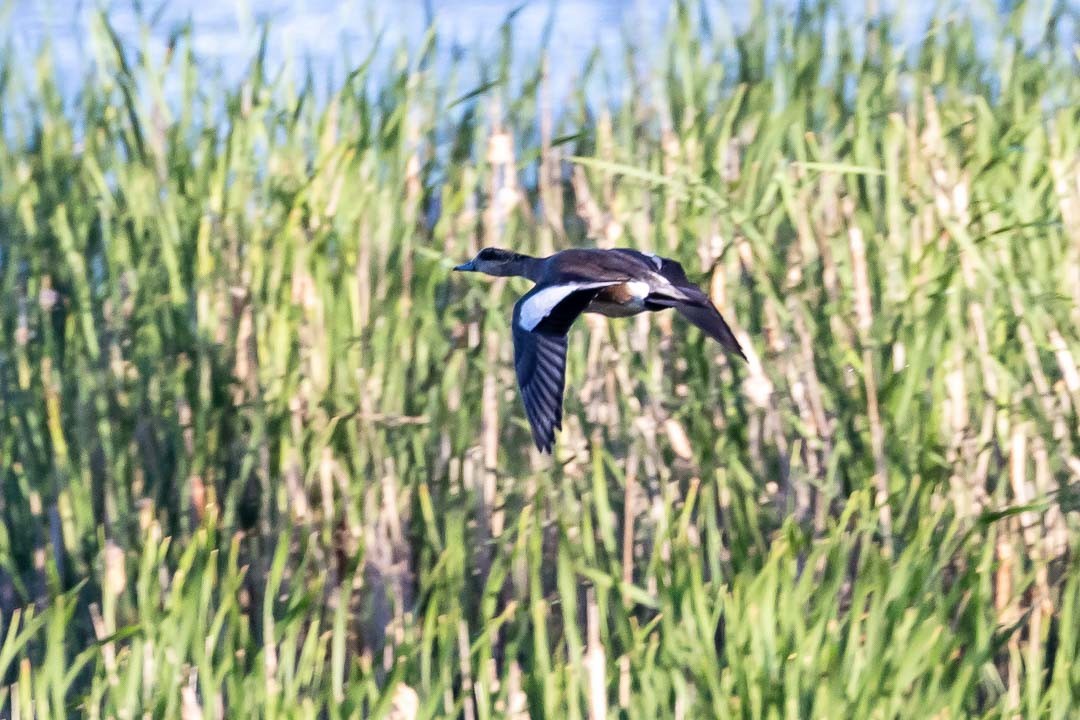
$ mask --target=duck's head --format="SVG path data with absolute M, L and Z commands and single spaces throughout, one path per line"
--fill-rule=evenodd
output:
M 516 276 L 523 275 L 524 265 L 535 258 L 500 248 L 490 247 L 480 250 L 474 258 L 468 262 L 454 267 L 455 271 L 480 272 L 494 276 Z

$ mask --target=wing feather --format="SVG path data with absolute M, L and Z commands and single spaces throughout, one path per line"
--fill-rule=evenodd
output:
M 523 402 L 535 444 L 543 452 L 551 452 L 555 437 L 555 431 L 561 429 L 561 419 L 565 382 L 565 371 L 568 329 L 600 289 L 616 282 L 597 282 L 554 290 L 552 286 L 536 286 L 515 304 L 513 323 L 513 336 L 515 352 L 515 369 Z

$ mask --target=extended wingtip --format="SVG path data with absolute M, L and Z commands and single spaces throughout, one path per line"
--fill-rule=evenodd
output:
M 744 362 L 749 362 L 748 358 L 737 339 L 736 339 L 733 334 L 730 337 L 731 343 L 723 345 L 731 352 L 738 355 Z
M 540 451 L 550 453 L 554 443 L 556 429 L 561 429 L 561 422 L 558 414 L 561 410 L 561 403 L 557 408 L 551 400 L 543 396 L 535 385 L 531 384 L 526 386 L 519 386 L 522 398 L 534 443 Z
M 549 429 L 546 435 L 542 435 L 540 429 L 534 424 L 532 424 L 532 437 L 537 448 L 541 453 L 552 454 L 554 442 L 554 428 Z

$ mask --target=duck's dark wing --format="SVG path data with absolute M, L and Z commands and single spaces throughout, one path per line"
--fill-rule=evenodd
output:
M 746 355 L 725 320 L 708 298 L 704 297 L 704 302 L 700 303 L 681 302 L 673 305 L 677 311 L 711 337 L 718 341 L 724 348 L 746 360 Z
M 567 332 L 572 324 L 601 288 L 613 284 L 608 281 L 557 286 L 553 285 L 536 286 L 515 304 L 513 319 L 513 336 L 515 352 L 515 370 L 534 441 L 541 451 L 550 452 L 554 443 L 555 429 L 561 429 L 561 421 L 567 345 Z
M 672 259 L 629 248 L 618 248 L 609 250 L 568 250 L 554 256 L 567 267 L 560 271 L 568 274 L 584 267 L 591 278 L 612 278 L 639 279 L 649 283 L 649 293 L 645 300 L 646 307 L 652 310 L 674 308 L 687 319 L 721 344 L 726 350 L 746 359 L 744 352 L 724 319 L 706 293 L 689 280 L 681 264 Z
M 718 342 L 728 351 L 736 354 L 746 360 L 745 354 L 730 328 L 707 294 L 688 279 L 681 265 L 676 261 L 666 258 L 658 258 L 661 262 L 659 273 L 684 296 L 677 299 L 650 295 L 646 303 L 656 307 L 673 307 L 688 320 Z
M 650 296 L 646 300 L 646 304 L 649 309 L 656 310 L 667 308 L 674 308 L 688 320 L 718 342 L 727 350 L 746 360 L 746 356 L 730 328 L 720 313 L 703 292 L 696 288 L 696 294 L 687 288 L 680 288 L 689 298 L 685 300 L 672 300 L 667 298 Z
M 521 394 L 535 444 L 543 452 L 550 452 L 554 442 L 555 429 L 560 429 L 565 375 L 565 361 L 567 346 L 567 336 L 528 332 L 514 326 L 515 364 Z

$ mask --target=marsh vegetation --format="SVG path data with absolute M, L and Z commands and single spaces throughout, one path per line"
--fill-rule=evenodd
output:
M 95 61 L 65 100 L 46 48 L 38 57 L 2 55 L 0 86 L 0 715 L 15 717 L 458 717 L 463 718 L 1074 717 L 1080 695 L 1080 576 L 1076 564 L 1080 447 L 1080 62 L 1075 5 L 1023 2 L 991 24 L 940 12 L 916 43 L 900 46 L 891 14 L 846 24 L 828 1 L 792 11 L 765 2 L 744 30 L 723 25 L 707 3 L 678 2 L 647 63 L 627 44 L 625 72 L 611 78 L 586 65 L 568 98 L 551 98 L 548 69 L 559 57 L 513 66 L 511 29 L 481 83 L 464 82 L 463 61 L 433 63 L 438 28 L 416 49 L 377 53 L 324 93 L 254 56 L 238 84 L 216 83 L 181 30 L 162 57 L 116 35 L 104 17 L 94 27 Z M 508 317 L 522 281 L 469 282 L 449 270 L 488 244 L 539 254 L 570 246 L 635 246 L 678 259 L 730 319 L 750 362 L 730 363 L 707 337 L 669 313 L 623 321 L 592 317 L 571 332 L 565 424 L 552 459 L 534 452 L 515 387 Z

